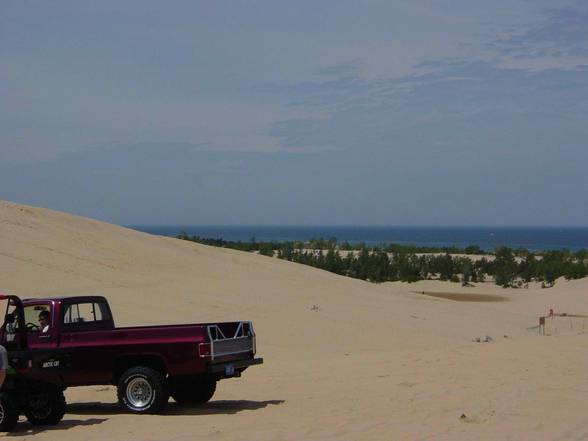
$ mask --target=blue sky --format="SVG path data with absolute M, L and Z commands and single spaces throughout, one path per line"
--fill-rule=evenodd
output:
M 576 1 L 415 1 L 119 2 L 33 2 L 18 0 L 0 4 L 0 198 L 128 224 L 586 225 L 588 214 L 588 4 Z

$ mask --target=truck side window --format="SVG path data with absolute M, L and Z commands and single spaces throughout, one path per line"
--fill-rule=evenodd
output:
M 102 304 L 89 302 L 90 303 L 79 303 L 68 305 L 64 311 L 63 324 L 73 324 L 97 322 L 110 319 L 107 313 L 105 314 L 108 310 L 104 308 Z
M 25 322 L 26 326 L 29 331 L 38 332 L 42 330 L 41 326 L 39 322 L 39 316 L 42 312 L 47 311 L 49 318 L 49 327 L 51 327 L 51 308 L 49 304 L 45 305 L 32 305 L 24 307 L 24 314 Z

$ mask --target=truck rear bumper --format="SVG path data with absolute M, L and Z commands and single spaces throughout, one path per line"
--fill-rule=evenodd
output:
M 263 364 L 263 358 L 253 358 L 255 359 L 239 360 L 229 361 L 211 364 L 207 368 L 208 373 L 214 374 L 222 378 L 236 377 L 240 376 L 241 372 L 248 367 L 254 365 Z

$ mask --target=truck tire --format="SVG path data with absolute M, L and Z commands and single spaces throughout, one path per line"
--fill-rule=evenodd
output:
M 161 412 L 167 403 L 168 399 L 168 393 L 165 386 L 165 381 L 162 375 L 157 371 L 148 367 L 131 367 L 123 373 L 119 380 L 117 392 L 119 403 L 129 411 L 135 413 L 156 413 Z
M 65 414 L 66 402 L 63 391 L 56 389 L 31 394 L 31 398 L 25 409 L 25 414 L 29 422 L 34 425 L 54 425 L 60 422 Z
M 0 397 L 0 432 L 8 432 L 12 431 L 18 422 L 19 414 L 17 410 L 10 400 L 6 395 L 2 394 Z
M 216 379 L 212 377 L 204 375 L 195 375 L 193 376 L 186 376 L 176 377 L 172 379 L 172 383 L 171 394 L 174 400 L 179 404 L 202 404 L 208 402 L 214 394 L 216 389 Z

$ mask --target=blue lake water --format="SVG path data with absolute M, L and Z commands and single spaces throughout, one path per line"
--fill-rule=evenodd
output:
M 500 246 L 508 246 L 512 248 L 524 248 L 534 251 L 564 249 L 575 251 L 588 248 L 588 227 L 419 227 L 397 226 L 386 227 L 354 226 L 219 226 L 159 225 L 157 226 L 129 226 L 135 229 L 153 234 L 168 236 L 175 236 L 183 232 L 189 235 L 196 235 L 201 237 L 237 241 L 250 241 L 252 237 L 257 241 L 305 241 L 315 238 L 337 238 L 339 243 L 346 241 L 352 244 L 363 242 L 368 245 L 380 245 L 393 244 L 424 246 L 453 246 L 463 248 L 470 245 L 476 245 L 489 252 Z

